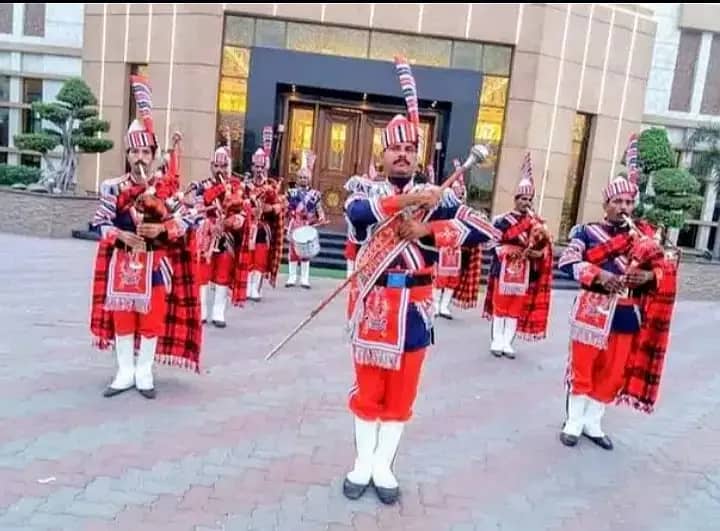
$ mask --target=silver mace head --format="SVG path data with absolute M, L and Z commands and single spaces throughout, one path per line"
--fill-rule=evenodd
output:
M 466 160 L 462 165 L 463 170 L 470 169 L 473 165 L 478 164 L 482 162 L 488 158 L 490 154 L 490 149 L 486 146 L 481 144 L 477 144 L 472 147 L 469 155 Z

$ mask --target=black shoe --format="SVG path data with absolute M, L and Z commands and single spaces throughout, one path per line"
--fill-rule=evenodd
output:
M 227 327 L 226 322 L 213 320 L 212 322 L 215 327 L 219 328 L 223 328 Z
M 378 497 L 382 503 L 387 505 L 391 505 L 395 504 L 398 500 L 400 494 L 399 487 L 393 488 L 386 488 L 377 486 L 373 484 L 375 490 Z
M 300 286 L 304 289 L 308 289 L 307 290 L 311 289 L 311 287 L 312 286 L 303 284 Z
M 515 359 L 516 357 L 515 353 L 510 353 L 504 352 L 501 354 L 510 359 Z
M 492 355 L 498 358 L 501 358 L 503 355 L 502 351 L 492 350 L 491 351 Z
M 156 392 L 154 388 L 150 389 L 138 389 L 138 391 L 141 395 L 147 399 L 155 399 L 156 397 Z
M 440 313 L 439 316 L 445 319 L 452 320 L 453 320 L 453 316 L 450 314 Z
M 292 283 L 286 283 L 285 286 L 287 288 L 295 287 L 296 284 Z
M 207 324 L 207 319 L 202 319 L 201 322 L 202 326 L 203 325 Z
M 611 451 L 614 447 L 612 442 L 610 438 L 606 435 L 599 437 L 594 437 L 587 434 L 583 432 L 583 436 L 587 438 L 600 447 L 606 450 Z
M 570 447 L 576 446 L 579 440 L 579 437 L 574 435 L 568 434 L 564 432 L 560 432 L 559 438 L 563 445 Z
M 129 387 L 124 389 L 116 389 L 108 386 L 103 392 L 103 396 L 107 398 L 115 396 L 125 392 L 133 388 L 134 386 Z
M 369 486 L 369 484 L 361 485 L 353 483 L 346 478 L 345 479 L 343 485 L 343 493 L 345 497 L 351 500 L 356 500 L 360 498 L 365 492 Z

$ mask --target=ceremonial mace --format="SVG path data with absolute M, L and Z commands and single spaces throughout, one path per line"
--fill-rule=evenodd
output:
M 341 292 L 354 280 L 357 275 L 363 271 L 364 267 L 361 267 L 331 292 L 317 307 L 312 310 L 308 316 L 304 319 L 279 343 L 264 357 L 266 361 L 270 359 L 314 318 Z M 489 155 L 489 151 L 486 146 L 478 144 L 473 146 L 468 157 L 464 163 L 458 168 L 444 181 L 440 187 L 441 191 L 446 189 L 466 171 L 474 165 L 483 162 Z M 385 226 L 391 223 L 399 217 L 406 214 L 405 209 L 403 209 L 386 220 L 376 229 L 375 235 Z

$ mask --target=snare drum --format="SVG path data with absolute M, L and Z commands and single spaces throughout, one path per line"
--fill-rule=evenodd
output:
M 300 257 L 301 260 L 310 260 L 319 254 L 320 250 L 320 245 L 319 234 L 316 228 L 309 226 L 302 226 L 293 230 L 291 236 L 291 241 L 296 254 Z

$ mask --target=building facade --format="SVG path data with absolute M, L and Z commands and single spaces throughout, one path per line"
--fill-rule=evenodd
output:
M 50 101 L 54 100 L 64 81 L 70 77 L 82 75 L 82 49 L 84 14 L 83 4 L 43 4 L 5 3 L 0 5 L 0 163 L 41 166 L 41 158 L 37 153 L 21 151 L 15 148 L 13 139 L 15 134 L 39 131 L 43 124 L 31 111 L 31 104 L 35 101 Z
M 688 145 L 688 141 L 695 130 L 703 126 L 720 126 L 720 6 L 711 4 L 659 4 L 643 4 L 653 10 L 657 25 L 656 41 L 648 84 L 643 122 L 645 127 L 662 127 L 666 129 L 671 143 L 677 154 L 677 161 L 680 166 L 690 168 L 697 153 L 692 151 Z M 700 219 L 692 220 L 681 233 L 680 244 L 703 250 L 716 248 L 717 229 L 711 227 L 720 217 L 720 202 L 718 198 L 717 176 L 700 176 L 703 187 L 704 202 Z M 695 146 L 700 151 L 704 146 Z
M 284 178 L 293 178 L 303 149 L 312 148 L 317 154 L 314 184 L 322 190 L 325 209 L 341 221 L 342 185 L 350 174 L 366 172 L 370 162 L 380 163 L 379 130 L 404 105 L 392 64 L 395 54 L 407 55 L 417 79 L 423 132 L 422 166 L 432 165 L 442 178 L 451 172 L 453 158 L 464 160 L 472 143 L 491 144 L 494 155 L 468 177 L 471 200 L 495 213 L 510 208 L 525 152 L 531 153 L 538 195 L 535 207 L 562 240 L 574 224 L 601 215 L 600 190 L 619 168 L 629 135 L 640 130 L 656 27 L 651 11 L 634 4 L 296 4 L 86 4 L 82 74 L 99 98 L 101 115 L 112 123 L 108 135 L 117 147 L 102 155 L 82 157 L 80 183 L 86 190 L 96 190 L 101 180 L 124 171 L 123 134 L 134 113 L 127 79 L 132 71 L 148 74 L 153 88 L 154 114 L 161 144 L 166 147 L 175 128 L 185 133 L 181 172 L 184 181 L 206 176 L 210 154 L 225 129 L 231 132 L 234 168 L 239 171 L 246 169 L 250 154 L 261 144 L 263 127 L 272 125 L 274 136 L 273 171 Z

